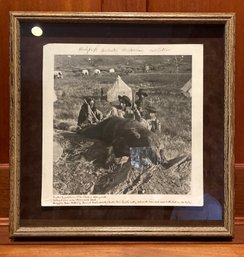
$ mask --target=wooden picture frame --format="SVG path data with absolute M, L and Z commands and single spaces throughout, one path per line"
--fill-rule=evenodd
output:
M 234 53 L 235 31 L 235 15 L 230 13 L 79 13 L 13 12 L 9 14 L 11 19 L 11 114 L 10 163 L 11 177 L 10 236 L 14 238 L 25 237 L 126 237 L 180 237 L 184 236 L 203 237 L 233 237 L 233 179 L 234 155 L 233 151 L 234 129 Z M 42 127 L 43 97 L 43 76 L 42 71 L 44 59 L 42 50 L 44 45 L 49 43 L 122 44 L 149 44 L 200 44 L 204 45 L 203 98 L 203 184 L 205 192 L 210 191 L 220 203 L 222 207 L 222 219 L 204 217 L 195 219 L 194 215 L 199 211 L 201 207 L 187 207 L 188 212 L 183 215 L 189 215 L 194 218 L 187 220 L 182 219 L 172 221 L 169 214 L 174 206 L 169 207 L 155 206 L 85 206 L 55 206 L 45 207 L 41 206 L 42 154 Z M 47 29 L 43 37 L 32 37 L 30 30 L 34 26 L 39 26 Z M 217 211 L 215 207 L 209 210 L 214 217 Z M 160 217 L 164 207 L 167 211 Z M 185 209 L 179 207 L 179 212 Z

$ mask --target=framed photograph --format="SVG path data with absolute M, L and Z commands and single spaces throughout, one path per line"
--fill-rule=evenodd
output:
M 184 236 L 213 237 L 233 237 L 233 180 L 234 72 L 234 14 L 197 13 L 68 13 L 12 12 L 11 17 L 11 186 L 10 234 L 12 238 L 25 237 L 126 237 L 176 237 Z

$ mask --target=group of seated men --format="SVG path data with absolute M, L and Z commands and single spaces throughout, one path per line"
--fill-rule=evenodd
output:
M 161 132 L 161 124 L 157 116 L 157 111 L 155 107 L 146 103 L 145 99 L 148 95 L 143 89 L 139 89 L 136 93 L 138 98 L 133 105 L 130 99 L 127 95 L 118 96 L 119 104 L 115 106 L 111 106 L 110 110 L 105 115 L 96 107 L 94 98 L 86 98 L 80 110 L 78 118 L 78 126 L 81 127 L 88 124 L 95 124 L 101 121 L 110 117 L 115 116 L 128 119 L 133 119 L 138 121 L 144 126 L 153 132 Z

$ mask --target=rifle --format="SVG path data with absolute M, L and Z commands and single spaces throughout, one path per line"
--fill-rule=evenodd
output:
M 132 92 L 132 106 L 133 114 L 134 118 L 132 119 L 137 120 L 138 120 L 138 112 L 135 102 L 135 93 L 133 89 Z
M 96 116 L 92 110 L 90 106 L 86 100 L 85 98 L 84 101 L 87 105 L 91 113 L 95 119 L 96 122 L 100 122 L 99 121 Z
M 132 106 L 134 109 L 135 105 L 135 93 L 133 89 L 132 91 Z

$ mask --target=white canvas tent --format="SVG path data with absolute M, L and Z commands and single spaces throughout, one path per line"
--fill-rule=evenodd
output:
M 190 79 L 181 89 L 182 93 L 187 97 L 191 97 L 192 95 L 192 79 Z
M 109 102 L 113 102 L 118 100 L 118 96 L 121 95 L 121 96 L 125 95 L 130 98 L 131 101 L 132 99 L 132 89 L 122 80 L 120 76 L 118 76 L 115 82 L 111 88 L 107 91 L 107 101 Z

